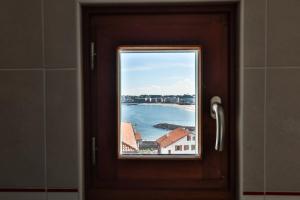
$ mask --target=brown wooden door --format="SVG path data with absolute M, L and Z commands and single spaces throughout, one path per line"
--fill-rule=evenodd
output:
M 85 108 L 85 191 L 87 200 L 106 199 L 208 199 L 235 199 L 236 193 L 235 142 L 236 135 L 235 118 L 236 69 L 235 64 L 235 4 L 217 5 L 186 4 L 180 5 L 153 5 L 107 5 L 99 7 L 91 7 L 87 6 L 83 8 L 83 37 Z M 117 129 L 118 125 L 117 60 L 117 47 L 126 45 L 163 45 L 199 45 L 202 49 L 201 85 L 198 89 L 201 94 L 201 105 L 202 155 L 202 159 L 181 160 L 159 159 L 118 159 L 118 150 Z M 210 117 L 210 99 L 216 95 L 222 97 L 222 103 L 225 113 L 225 125 L 224 150 L 220 152 L 216 151 L 214 147 L 216 138 L 216 121 Z M 93 41 L 95 49 L 95 56 L 91 56 L 91 45 Z M 94 147 L 97 148 L 95 154 L 91 153 Z M 94 68 L 90 67 L 94 62 Z

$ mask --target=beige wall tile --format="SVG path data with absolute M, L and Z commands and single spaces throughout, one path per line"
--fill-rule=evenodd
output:
M 253 195 L 245 195 L 241 197 L 241 200 L 265 200 L 265 197 L 263 195 L 259 196 Z
M 45 62 L 47 66 L 61 67 L 71 67 L 76 66 L 76 41 L 75 18 L 75 0 L 44 0 L 45 24 Z
M 79 198 L 79 197 L 78 193 L 74 192 L 70 192 L 66 193 L 62 192 L 51 192 L 47 194 L 47 198 L 48 196 L 47 200 L 78 200 Z
M 46 192 L 0 192 L 0 199 L 3 200 L 46 200 Z
M 243 135 L 243 145 L 244 149 L 243 160 L 244 171 L 243 178 L 244 182 L 243 183 L 244 191 L 252 191 L 259 192 L 264 190 L 264 93 L 264 70 L 260 69 L 248 69 L 244 71 L 245 78 L 244 89 L 244 117 L 243 124 L 244 122 Z
M 244 58 L 245 66 L 252 66 L 259 67 L 265 65 L 265 11 L 266 5 L 265 0 L 245 0 L 244 3 L 245 16 L 244 17 Z
M 42 71 L 36 70 L 14 71 L 0 71 L 0 108 L 1 112 L 0 117 L 0 131 L 1 135 L 0 144 L 0 156 L 1 160 L 0 169 L 0 187 L 43 187 L 45 182 L 44 165 L 44 142 L 43 119 L 43 75 Z
M 299 27 L 300 19 L 300 0 L 269 0 L 268 13 L 268 51 L 268 56 L 267 54 L 268 62 L 268 66 L 300 66 L 300 58 L 299 54 L 300 50 L 300 25 Z
M 78 159 L 77 140 L 78 136 L 77 125 L 77 95 L 76 72 L 75 70 L 49 70 L 46 77 L 47 81 L 47 88 L 46 92 L 47 100 L 46 114 L 47 124 L 47 175 L 48 187 L 52 187 L 57 188 L 57 187 L 76 188 L 78 187 Z
M 300 101 L 300 69 L 268 69 L 267 102 L 267 122 L 266 145 L 266 187 L 267 191 L 300 191 L 300 161 L 299 157 L 300 137 L 300 106 L 298 105 Z
M 298 200 L 300 199 L 299 196 L 286 196 L 288 195 L 282 196 L 283 195 L 279 196 L 280 195 L 276 196 L 278 195 L 274 196 L 267 196 L 266 195 L 265 200 Z
M 0 67 L 18 66 L 21 67 L 38 67 L 42 66 L 42 31 L 41 8 L 41 0 L 22 1 L 14 0 L 10 0 L 8 1 L 2 1 L 0 8 L 0 22 L 1 26 L 0 31 Z

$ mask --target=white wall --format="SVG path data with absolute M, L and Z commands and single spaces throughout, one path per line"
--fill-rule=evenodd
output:
M 197 148 L 196 146 L 195 146 L 195 150 L 191 150 L 191 145 L 194 145 L 197 143 L 191 139 L 196 135 L 190 134 L 191 140 L 189 141 L 187 141 L 187 136 L 186 136 L 182 138 L 170 145 L 165 148 L 161 148 L 161 154 L 169 154 L 169 150 L 171 150 L 171 154 L 196 154 L 199 152 L 196 152 Z M 180 145 L 182 146 L 182 150 L 180 151 L 175 151 L 175 147 L 176 145 Z M 184 145 L 188 145 L 189 146 L 189 150 L 184 150 Z

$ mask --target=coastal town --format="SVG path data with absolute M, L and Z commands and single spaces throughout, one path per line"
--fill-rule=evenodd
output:
M 157 124 L 153 126 L 155 127 L 165 129 L 167 130 L 166 134 L 160 137 L 153 141 L 143 141 L 141 134 L 134 129 L 132 123 L 126 122 L 121 122 L 122 148 L 122 154 L 194 154 L 196 150 L 196 142 L 195 127 L 186 127 L 177 125 L 162 123 L 164 124 Z
M 166 103 L 170 104 L 189 105 L 194 105 L 195 103 L 195 95 L 183 94 L 185 95 L 141 95 L 137 96 L 129 95 L 122 95 L 121 98 L 121 103 L 133 104 L 144 103 Z
M 196 148 L 196 141 L 195 126 L 184 126 L 175 124 L 161 123 L 150 125 L 154 128 L 164 130 L 165 134 L 153 140 L 144 140 L 141 133 L 137 131 L 135 127 L 137 124 L 133 123 L 129 121 L 122 121 L 120 129 L 121 131 L 121 149 L 123 155 L 138 154 L 195 154 Z M 138 96 L 130 95 L 121 95 L 121 103 L 124 104 L 133 106 L 138 105 L 156 104 L 167 105 L 171 105 L 184 108 L 193 111 L 195 103 L 195 95 L 183 94 L 185 95 L 136 95 Z

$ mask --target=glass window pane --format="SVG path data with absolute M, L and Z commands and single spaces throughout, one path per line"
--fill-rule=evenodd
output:
M 118 49 L 118 81 L 119 103 L 119 158 L 151 158 L 162 157 L 181 158 L 200 157 L 200 131 L 198 121 L 200 121 L 198 116 L 199 100 L 198 86 L 199 80 L 199 69 L 200 47 L 122 47 Z

